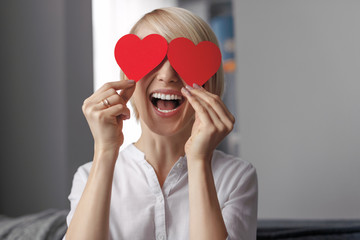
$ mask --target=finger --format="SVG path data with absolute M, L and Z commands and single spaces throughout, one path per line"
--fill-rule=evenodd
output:
M 213 104 L 218 106 L 222 108 L 218 110 L 222 110 L 224 114 L 228 115 L 231 114 L 228 110 L 226 106 L 218 95 L 211 93 L 202 87 L 196 84 L 195 83 L 193 88 L 190 89 L 195 90 L 190 92 L 194 92 L 194 94 L 199 96 L 203 98 L 205 101 L 211 105 L 213 105 Z
M 188 87 L 193 95 L 197 96 L 204 100 L 206 102 L 211 106 L 213 107 L 217 114 L 228 127 L 231 128 L 235 121 L 234 117 L 230 112 L 219 96 L 211 93 L 207 91 L 203 88 L 195 84 L 194 85 L 194 89 L 189 86 Z
M 119 81 L 109 82 L 104 84 L 101 88 L 100 88 L 95 92 L 103 92 L 108 91 L 106 90 L 113 88 L 111 89 L 119 90 L 127 88 L 132 86 L 136 83 L 135 82 L 134 80 L 121 80 Z
M 183 87 L 181 90 L 184 96 L 186 97 L 190 104 L 194 109 L 197 115 L 201 122 L 202 122 L 205 124 L 212 125 L 213 123 L 209 114 L 205 107 L 196 99 L 196 97 L 191 94 L 190 91 Z
M 118 95 L 118 94 L 114 88 L 110 88 L 103 92 L 98 92 L 93 95 L 91 99 L 92 102 L 97 103 L 101 102 L 105 99 L 107 99 L 114 95 Z M 113 103 L 112 105 L 114 105 Z
M 119 104 L 126 105 L 126 104 L 122 97 L 117 93 L 114 94 L 106 98 L 109 104 L 108 105 L 110 106 L 107 106 L 107 107 L 115 105 Z
M 126 105 L 116 104 L 118 105 L 114 105 L 108 108 L 103 110 L 105 113 L 112 117 L 116 117 L 123 116 L 126 118 L 130 118 L 130 112 L 129 108 L 126 107 Z
M 230 113 L 225 105 L 220 98 L 220 97 L 207 91 L 203 88 L 199 87 L 198 85 L 194 84 L 195 89 L 189 86 L 186 86 L 190 91 L 193 95 L 197 96 L 200 98 L 210 106 L 216 113 L 219 118 L 219 122 L 214 122 L 220 132 L 228 132 L 232 131 L 234 125 L 235 119 L 231 113 Z
M 133 94 L 135 90 L 136 86 L 135 84 L 131 86 L 122 90 L 121 91 L 119 95 L 123 100 L 125 103 L 126 104 L 129 100 Z
M 120 94 L 115 93 L 113 95 L 103 99 L 103 100 L 94 105 L 94 110 L 100 110 L 108 108 L 115 105 L 125 105 L 127 104 L 123 102 L 125 101 L 118 95 Z
M 99 102 L 104 101 L 102 100 L 107 99 L 110 103 L 110 105 L 114 105 L 120 103 L 126 104 L 129 99 L 133 93 L 136 85 L 132 84 L 130 84 L 124 88 L 120 90 L 122 91 L 118 94 L 116 90 L 119 90 L 115 88 L 110 88 L 104 91 L 100 91 L 94 94 L 94 95 L 91 100 L 96 103 Z M 120 82 L 122 81 L 117 81 Z
M 223 121 L 216 111 L 214 109 L 212 105 L 211 105 L 199 96 L 193 95 L 193 96 L 207 111 L 211 119 L 214 126 L 221 132 L 225 131 L 227 128 Z M 187 86 L 185 86 L 189 89 L 193 89 L 191 87 Z

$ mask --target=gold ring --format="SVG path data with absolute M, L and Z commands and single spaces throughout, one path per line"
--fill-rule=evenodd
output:
M 102 100 L 102 102 L 105 107 L 109 107 L 110 106 L 110 102 L 106 99 Z

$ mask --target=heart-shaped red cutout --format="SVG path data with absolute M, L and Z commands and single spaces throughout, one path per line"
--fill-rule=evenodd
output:
M 142 78 L 157 66 L 160 64 L 166 55 L 168 47 L 168 44 L 165 38 L 160 35 L 156 34 L 152 34 L 147 36 L 142 40 L 137 36 L 133 34 L 127 34 L 118 40 L 115 47 L 115 58 L 118 64 L 122 70 L 128 78 L 137 81 Z
M 221 65 L 221 53 L 217 45 L 209 41 L 203 41 L 196 45 L 190 40 L 182 37 L 183 38 L 177 38 L 171 41 L 169 45 L 167 56 L 171 65 L 174 69 L 187 84 L 191 86 L 195 83 L 201 86 L 211 78 L 217 71 Z

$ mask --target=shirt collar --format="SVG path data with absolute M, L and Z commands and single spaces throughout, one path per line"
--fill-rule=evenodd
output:
M 132 144 L 129 144 L 126 148 L 129 152 L 135 161 L 140 162 L 146 161 L 145 160 L 145 154 L 137 148 L 134 144 L 135 143 L 130 143 Z

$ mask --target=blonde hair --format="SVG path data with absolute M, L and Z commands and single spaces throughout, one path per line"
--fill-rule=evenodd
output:
M 144 26 L 148 27 L 164 37 L 169 42 L 174 39 L 180 37 L 184 37 L 189 39 L 196 45 L 202 41 L 210 41 L 214 43 L 219 47 L 218 41 L 215 34 L 210 27 L 204 20 L 187 10 L 176 7 L 169 7 L 167 8 L 156 9 L 146 14 L 134 25 L 130 31 L 130 34 L 137 34 L 140 29 Z M 224 89 L 224 77 L 223 66 L 221 65 L 217 72 L 206 82 L 204 86 L 208 91 L 221 97 Z M 134 114 L 137 120 L 139 118 L 139 114 L 135 105 L 131 98 L 131 103 L 134 110 Z M 125 74 L 121 71 L 121 80 L 126 78 Z

